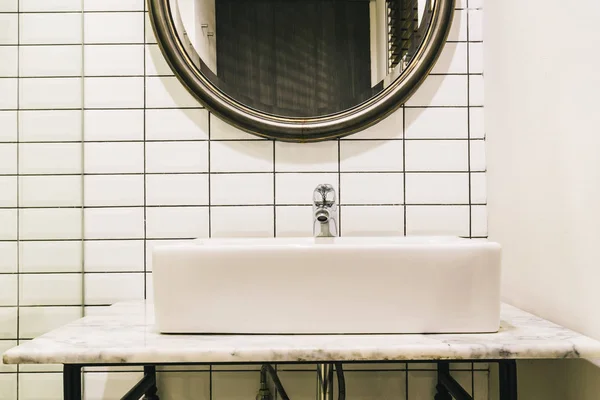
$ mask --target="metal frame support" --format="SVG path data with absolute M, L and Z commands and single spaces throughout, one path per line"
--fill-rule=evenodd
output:
M 500 400 L 518 400 L 517 381 L 517 366 L 515 360 L 505 360 L 498 362 L 499 366 L 499 378 Z
M 449 400 L 453 399 L 458 400 L 473 400 L 473 398 L 450 374 L 449 362 L 439 362 L 437 371 L 438 373 L 438 385 L 436 386 L 437 392 L 434 400 Z
M 64 365 L 63 374 L 63 388 L 64 400 L 82 400 L 82 386 L 81 382 L 82 378 L 82 365 Z
M 155 366 L 144 366 L 144 377 L 120 400 L 138 400 L 143 397 L 144 400 L 160 400 L 157 394 L 156 379 L 156 370 Z M 82 400 L 82 365 L 74 365 L 66 364 L 63 370 L 63 386 L 64 400 Z

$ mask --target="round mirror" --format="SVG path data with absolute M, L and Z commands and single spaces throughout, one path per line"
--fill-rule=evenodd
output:
M 445 43 L 451 24 L 455 0 L 149 0 L 151 20 L 163 54 L 179 79 L 200 102 L 223 119 L 244 130 L 268 138 L 292 141 L 314 141 L 340 137 L 360 130 L 380 120 L 402 105 L 428 75 Z

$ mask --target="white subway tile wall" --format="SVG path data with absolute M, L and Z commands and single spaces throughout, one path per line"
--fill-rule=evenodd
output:
M 479 238 L 487 236 L 482 28 L 483 0 L 459 0 L 448 43 L 430 76 L 405 106 L 373 127 L 341 140 L 302 145 L 268 141 L 237 130 L 202 108 L 174 77 L 155 42 L 143 0 L 0 0 L 0 352 L 84 315 L 99 313 L 115 301 L 152 298 L 151 249 L 158 245 L 201 237 L 270 236 L 311 235 L 311 192 L 318 183 L 331 183 L 339 191 L 341 235 L 445 234 Z M 228 367 L 164 367 L 158 377 L 162 398 L 228 400 L 254 398 L 258 386 L 258 372 L 254 366 Z M 354 399 L 433 399 L 436 374 L 431 364 L 347 365 L 347 392 Z M 0 399 L 38 400 L 63 398 L 59 366 L 0 366 Z M 138 368 L 98 368 L 85 371 L 85 399 L 92 400 L 118 399 L 141 376 Z M 282 380 L 294 400 L 313 399 L 316 382 L 315 365 L 279 366 Z M 486 364 L 455 364 L 453 373 L 478 400 L 487 399 L 488 371 Z

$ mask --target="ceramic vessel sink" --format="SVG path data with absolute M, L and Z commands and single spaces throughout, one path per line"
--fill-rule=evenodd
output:
M 500 299 L 500 246 L 494 242 L 447 237 L 340 237 L 330 238 L 210 239 L 157 247 L 153 253 L 154 298 L 157 326 L 162 333 L 307 334 L 370 333 L 445 333 L 496 332 L 499 327 Z

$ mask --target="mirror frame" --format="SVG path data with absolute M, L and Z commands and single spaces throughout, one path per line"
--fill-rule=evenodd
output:
M 166 60 L 177 77 L 192 95 L 209 110 L 227 122 L 242 130 L 264 138 L 293 142 L 311 142 L 339 138 L 357 132 L 377 123 L 402 106 L 423 82 L 430 72 L 438 58 L 446 42 L 452 23 L 455 5 L 455 0 L 436 0 L 430 27 L 419 49 L 407 67 L 398 78 L 382 91 L 368 100 L 349 109 L 333 114 L 308 118 L 294 118 L 269 114 L 249 107 L 230 97 L 211 82 L 195 65 L 186 52 L 177 34 L 171 13 L 170 2 L 175 0 L 148 0 L 150 20 L 160 48 Z

